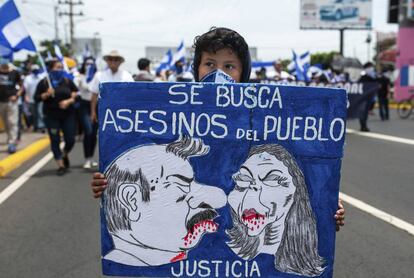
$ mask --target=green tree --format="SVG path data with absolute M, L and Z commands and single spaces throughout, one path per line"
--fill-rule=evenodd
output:
M 55 54 L 54 48 L 55 40 L 44 40 L 40 42 L 40 46 L 43 48 L 44 48 L 40 53 L 44 58 L 45 56 L 46 58 L 48 50 L 51 54 L 51 55 L 56 57 L 56 52 Z M 70 48 L 69 45 L 65 44 L 63 44 L 60 40 L 56 42 L 59 46 L 63 56 L 71 56 L 73 53 Z
M 318 52 L 311 54 L 311 64 L 320 64 L 325 68 L 331 65 L 332 62 L 334 57 L 337 55 L 339 55 L 339 53 L 335 51 L 330 51 L 332 52 Z

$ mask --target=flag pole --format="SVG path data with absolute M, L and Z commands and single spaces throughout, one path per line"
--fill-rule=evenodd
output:
M 46 74 L 46 80 L 48 84 L 49 88 L 53 88 L 50 80 L 49 73 L 48 73 L 46 65 L 41 54 L 36 50 L 37 55 L 39 58 L 39 60 L 43 69 Z M 54 93 L 53 92 L 52 97 L 54 97 Z
M 50 87 L 52 87 L 49 75 L 47 69 L 47 68 L 44 61 L 42 56 L 41 55 L 37 50 L 36 52 L 40 62 L 43 69 L 46 74 L 46 79 L 49 86 Z

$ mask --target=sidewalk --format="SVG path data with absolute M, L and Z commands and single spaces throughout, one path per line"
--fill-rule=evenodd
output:
M 8 137 L 4 131 L 0 131 L 0 177 L 3 177 L 40 152 L 48 147 L 50 143 L 48 138 L 47 133 L 31 132 L 22 132 L 21 140 L 17 147 L 17 152 L 13 154 L 8 154 L 7 149 L 8 145 L 6 141 Z

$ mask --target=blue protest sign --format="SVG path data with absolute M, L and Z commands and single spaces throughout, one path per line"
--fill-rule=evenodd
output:
M 103 195 L 101 212 L 102 252 L 103 274 L 110 275 L 155 277 L 294 277 L 332 277 L 335 247 L 335 224 L 334 215 L 337 208 L 341 161 L 343 154 L 346 112 L 346 92 L 342 89 L 313 88 L 255 84 L 170 83 L 102 83 L 99 103 L 100 169 L 105 175 L 109 185 Z
M 302 86 L 333 88 L 342 88 L 346 90 L 348 98 L 348 106 L 347 118 L 350 119 L 357 118 L 361 117 L 365 110 L 367 105 L 370 106 L 374 98 L 377 94 L 379 87 L 379 83 L 375 81 L 365 82 L 350 82 L 328 83 L 318 83 L 314 82 L 294 81 L 287 82 L 283 81 L 278 81 L 271 79 L 265 79 L 263 80 L 251 80 L 251 82 L 255 82 L 265 84 L 282 84 L 292 86 Z

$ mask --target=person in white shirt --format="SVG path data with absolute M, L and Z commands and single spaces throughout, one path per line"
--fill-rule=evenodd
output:
M 82 126 L 84 134 L 83 139 L 83 147 L 85 162 L 82 168 L 89 169 L 98 165 L 93 159 L 97 141 L 97 134 L 98 126 L 97 122 L 92 122 L 91 119 L 91 110 L 90 112 L 92 94 L 90 90 L 89 91 L 89 86 L 93 79 L 96 73 L 96 66 L 95 61 L 93 57 L 86 57 L 83 62 L 78 74 L 75 79 L 75 83 L 79 89 L 78 96 L 79 101 L 80 105 L 79 110 L 80 122 Z
M 91 103 L 91 119 L 93 122 L 97 122 L 97 115 L 96 110 L 99 91 L 99 84 L 102 82 L 134 82 L 132 75 L 126 71 L 119 68 L 124 61 L 124 57 L 116 50 L 112 50 L 112 51 L 103 57 L 107 64 L 108 68 L 104 70 L 97 72 L 94 77 L 89 86 L 89 90 L 92 92 Z
M 24 78 L 23 86 L 25 91 L 25 102 L 28 103 L 31 115 L 30 122 L 33 127 L 34 131 L 43 130 L 45 127 L 43 120 L 42 103 L 35 102 L 34 97 L 38 83 L 45 77 L 45 73 L 41 73 L 39 65 L 33 64 L 30 68 L 30 74 Z

